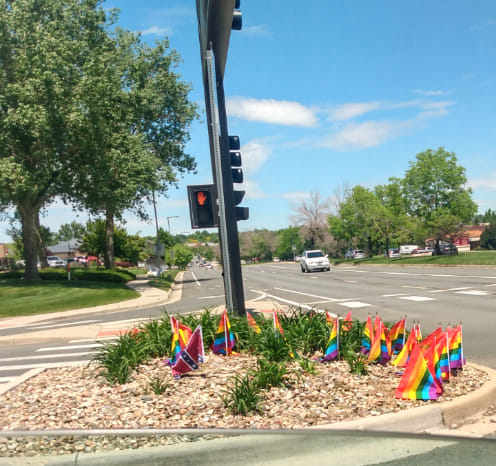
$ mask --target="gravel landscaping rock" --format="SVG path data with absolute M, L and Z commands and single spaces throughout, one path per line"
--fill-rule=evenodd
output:
M 0 456 L 24 456 L 104 451 L 162 445 L 182 441 L 198 441 L 196 436 L 106 436 L 90 435 L 83 437 L 9 437 L 9 431 L 75 429 L 154 429 L 199 428 L 288 429 L 318 426 L 398 411 L 438 401 L 395 400 L 394 392 L 399 382 L 398 369 L 390 365 L 369 365 L 369 375 L 361 376 L 351 374 L 347 363 L 343 361 L 319 364 L 315 375 L 303 373 L 297 362 L 290 362 L 286 386 L 264 390 L 260 413 L 253 413 L 244 417 L 235 415 L 226 410 L 223 400 L 235 374 L 245 374 L 247 370 L 256 366 L 256 358 L 242 354 L 228 358 L 210 354 L 198 371 L 190 373 L 177 380 L 172 378 L 170 369 L 160 358 L 140 366 L 127 384 L 111 386 L 100 373 L 101 369 L 96 363 L 75 367 L 46 370 L 0 397 Z M 480 388 L 488 378 L 486 374 L 470 366 L 466 367 L 444 385 L 444 392 L 439 401 L 448 401 Z M 157 377 L 165 387 L 163 394 L 155 394 L 152 387 Z

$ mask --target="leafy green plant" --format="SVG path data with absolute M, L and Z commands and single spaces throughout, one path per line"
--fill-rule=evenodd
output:
M 269 361 L 277 362 L 286 361 L 291 360 L 291 349 L 286 340 L 279 332 L 268 326 L 261 328 L 261 331 L 256 340 L 256 352 Z
M 157 376 L 156 376 L 151 380 L 150 385 L 150 387 L 154 394 L 159 395 L 164 393 L 167 389 L 169 385 L 161 380 L 161 378 Z
M 287 368 L 285 362 L 276 362 L 270 361 L 264 358 L 259 358 L 257 361 L 257 369 L 249 372 L 252 377 L 255 384 L 259 389 L 267 389 L 273 387 L 285 385 L 285 377 L 287 374 Z
M 222 391 L 223 394 L 222 398 L 224 405 L 232 414 L 244 416 L 251 412 L 261 412 L 261 399 L 260 390 L 254 379 L 247 374 L 243 376 L 238 374 L 234 376 L 232 384 L 228 389 Z
M 317 367 L 317 363 L 307 358 L 299 358 L 298 361 L 299 366 L 301 367 L 302 371 L 308 374 L 315 375 L 319 374 L 318 373 Z
M 280 321 L 283 328 L 285 337 L 291 348 L 300 353 L 305 354 L 311 354 L 322 349 L 326 344 L 328 333 L 328 329 L 326 325 L 325 315 L 317 313 L 304 311 L 300 308 L 293 308 L 288 315 L 280 315 Z
M 145 360 L 146 353 L 142 344 L 140 344 L 140 340 L 136 338 L 131 334 L 125 334 L 120 336 L 116 342 L 110 343 L 106 343 L 98 349 L 96 354 L 93 360 L 99 362 L 103 368 L 103 375 L 109 383 L 114 384 L 116 383 L 121 384 L 127 383 L 131 373 L 134 368 Z
M 140 332 L 135 335 L 135 338 L 140 342 L 147 357 L 164 357 L 170 354 L 172 339 L 172 333 L 170 321 L 170 317 L 165 313 L 161 319 L 154 320 L 150 320 L 140 325 Z
M 368 374 L 366 358 L 361 354 L 350 350 L 345 353 L 344 357 L 350 368 L 350 372 L 354 374 L 361 375 L 366 375 Z

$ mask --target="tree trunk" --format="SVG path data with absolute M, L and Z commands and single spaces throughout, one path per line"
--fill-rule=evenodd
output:
M 106 224 L 105 247 L 104 264 L 106 269 L 113 268 L 114 264 L 114 239 L 113 235 L 114 229 L 114 222 L 113 213 L 107 209 L 106 214 Z
M 24 255 L 26 264 L 25 268 L 24 277 L 25 280 L 39 280 L 40 278 L 37 265 L 38 257 L 37 258 L 38 246 L 37 235 L 35 230 L 36 226 L 35 218 L 38 213 L 35 207 L 28 205 L 24 205 L 19 210 L 21 216 L 22 228 L 22 236 L 24 251 Z
M 34 225 L 36 234 L 37 242 L 37 251 L 39 260 L 42 267 L 48 267 L 48 262 L 47 262 L 45 245 L 41 234 L 41 230 L 39 216 L 39 212 L 37 212 L 34 217 Z

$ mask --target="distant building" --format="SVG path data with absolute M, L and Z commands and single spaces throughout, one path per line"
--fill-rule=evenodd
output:
M 0 258 L 5 258 L 9 256 L 9 249 L 11 246 L 11 245 L 3 243 L 0 243 Z
M 481 236 L 485 229 L 490 223 L 483 223 L 478 225 L 468 225 L 463 227 L 463 230 L 468 237 L 469 244 L 471 250 L 476 248 L 480 246 L 480 242 Z
M 78 250 L 78 248 L 82 242 L 78 239 L 70 239 L 72 240 L 60 242 L 54 245 L 48 246 L 46 249 L 46 256 L 52 255 L 57 256 L 63 259 L 67 258 L 74 257 L 81 255 Z

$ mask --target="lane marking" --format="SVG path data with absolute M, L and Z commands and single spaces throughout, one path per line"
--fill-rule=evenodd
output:
M 37 368 L 48 369 L 52 368 L 69 367 L 73 367 L 84 364 L 88 364 L 88 360 L 81 360 L 77 361 L 73 361 L 45 363 L 41 363 L 25 364 L 9 366 L 0 366 L 0 371 L 4 371 L 19 370 Z
M 93 345 L 72 345 L 55 347 L 41 348 L 38 349 L 34 352 L 58 351 L 59 351 L 67 349 L 77 349 L 92 348 L 96 348 L 101 347 L 104 345 L 102 344 L 97 343 Z
M 398 298 L 400 299 L 415 301 L 424 301 L 435 300 L 435 298 L 426 297 L 416 296 L 403 296 Z
M 421 286 L 414 286 L 404 285 L 399 286 L 402 288 L 420 289 L 425 289 L 425 287 Z
M 35 360 L 51 359 L 59 357 L 76 357 L 85 356 L 91 354 L 91 352 L 78 352 L 76 353 L 61 353 L 48 355 L 44 355 L 30 356 L 20 357 L 0 358 L 0 362 L 12 362 L 16 361 Z
M 475 296 L 485 296 L 491 294 L 491 293 L 487 291 L 472 290 L 468 290 L 466 291 L 457 291 L 456 294 L 477 295 Z
M 53 328 L 71 326 L 80 325 L 90 323 L 101 322 L 101 320 L 84 320 L 86 321 L 71 322 L 67 323 L 55 324 L 49 324 L 34 326 L 31 328 L 36 329 L 42 329 Z
M 193 273 L 195 272 L 191 272 L 192 276 L 193 277 L 195 281 L 197 286 L 200 287 L 201 287 L 201 283 L 198 280 L 195 274 Z
M 357 299 L 355 298 L 333 298 L 325 296 L 310 294 L 311 293 L 306 293 L 293 290 L 286 289 L 280 288 L 273 288 L 276 290 L 282 291 L 295 294 L 321 299 L 328 301 L 335 302 L 343 301 L 347 299 Z
M 383 297 L 395 297 L 404 296 L 407 294 L 402 293 L 399 293 L 395 294 L 387 294 L 381 296 Z
M 351 308 L 358 308 L 371 306 L 371 304 L 369 304 L 357 301 L 352 301 L 350 302 L 342 302 L 338 303 L 339 305 L 344 306 Z

